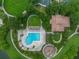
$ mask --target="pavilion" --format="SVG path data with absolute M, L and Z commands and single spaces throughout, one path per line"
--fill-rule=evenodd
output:
M 46 44 L 43 48 L 42 53 L 43 51 L 44 56 L 49 59 L 53 57 L 54 57 L 55 53 L 56 55 L 57 49 L 54 45 L 50 44 Z

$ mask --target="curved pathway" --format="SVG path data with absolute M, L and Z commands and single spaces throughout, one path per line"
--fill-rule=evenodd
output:
M 79 34 L 77 31 L 79 26 L 78 24 L 77 27 L 74 33 L 70 35 L 67 39 L 69 39 L 78 34 Z
M 10 35 L 12 43 L 14 47 L 20 55 L 21 55 L 27 59 L 33 59 L 29 57 L 20 52 L 18 48 L 16 46 L 13 40 L 12 34 L 12 30 L 10 30 Z
M 60 35 L 60 39 L 58 41 L 54 40 L 53 41 L 53 42 L 59 44 L 57 43 L 61 43 L 62 39 L 62 32 Z
M 2 9 L 7 16 L 10 17 L 16 17 L 12 15 L 8 13 L 7 13 L 4 7 L 4 0 L 2 0 Z
M 70 35 L 67 39 L 69 39 L 76 35 L 77 34 L 79 33 L 74 32 L 74 33 Z
M 55 54 L 52 58 L 56 57 L 62 50 L 64 47 L 63 45 L 59 50 L 59 51 L 55 53 Z

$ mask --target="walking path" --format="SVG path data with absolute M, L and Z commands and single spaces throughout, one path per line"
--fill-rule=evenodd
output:
M 46 34 L 50 34 L 54 35 L 54 33 L 52 32 L 46 32 Z
M 12 15 L 8 13 L 7 13 L 4 7 L 4 0 L 2 0 L 2 9 L 7 16 L 10 17 L 16 17 Z
M 58 41 L 54 40 L 52 41 L 55 43 L 61 43 L 62 39 L 62 34 L 61 32 L 60 37 Z
M 13 40 L 12 34 L 12 30 L 10 30 L 10 35 L 12 43 L 14 47 L 20 55 L 21 55 L 27 59 L 33 59 L 29 57 L 20 52 L 18 48 L 16 46 Z
M 79 27 L 79 25 L 77 25 L 77 27 L 74 33 L 69 36 L 68 39 L 69 39 L 78 34 L 79 34 L 77 31 Z
M 75 32 L 69 36 L 68 39 L 69 39 L 76 35 L 77 34 L 79 34 Z
M 77 31 L 79 27 L 79 25 L 77 25 L 77 27 L 74 33 L 70 35 L 67 39 L 69 39 L 78 34 L 79 34 Z M 62 32 L 60 35 L 60 40 L 57 41 L 53 40 L 54 43 L 60 43 L 62 40 Z
M 59 54 L 62 50 L 64 47 L 63 45 L 59 50 L 60 51 L 56 52 L 52 58 L 53 58 Z

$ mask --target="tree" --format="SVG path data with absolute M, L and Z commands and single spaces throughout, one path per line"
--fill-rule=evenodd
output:
M 2 0 L 0 0 L 0 7 L 2 3 Z

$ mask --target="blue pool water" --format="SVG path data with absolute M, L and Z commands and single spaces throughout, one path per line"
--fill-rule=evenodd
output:
M 25 40 L 25 43 L 28 45 L 32 44 L 34 40 L 35 41 L 39 41 L 40 39 L 40 33 L 28 33 L 28 35 Z

